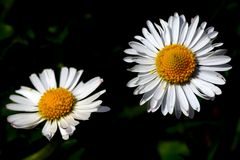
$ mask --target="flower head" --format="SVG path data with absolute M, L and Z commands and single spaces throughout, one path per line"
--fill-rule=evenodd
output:
M 194 110 L 200 111 L 200 105 L 196 95 L 204 99 L 214 99 L 215 95 L 221 95 L 221 89 L 215 85 L 221 85 L 225 84 L 225 80 L 223 76 L 216 71 L 226 71 L 232 68 L 227 63 L 232 59 L 225 55 L 226 51 L 225 49 L 214 50 L 215 47 L 222 46 L 223 43 L 212 43 L 218 34 L 213 27 L 206 28 L 207 23 L 205 21 L 199 25 L 199 16 L 194 17 L 191 21 L 191 24 L 187 23 L 184 15 L 179 16 L 176 12 L 174 16 L 170 16 L 167 22 L 161 19 L 160 20 L 160 25 L 147 21 L 148 28 L 143 28 L 142 30 L 143 36 L 135 36 L 135 39 L 140 42 L 133 41 L 129 43 L 131 48 L 123 51 L 130 56 L 124 58 L 124 61 L 130 63 L 138 63 L 133 67 L 128 70 L 139 74 L 134 78 L 128 82 L 127 87 L 137 87 L 134 92 L 134 94 L 143 94 L 140 105 L 149 102 L 148 112 L 154 112 L 160 108 L 164 116 L 165 114 L 175 112 L 176 117 L 179 118 L 183 112 L 184 116 L 194 117 Z
M 61 134 L 63 139 L 65 140 L 69 139 L 69 136 L 72 135 L 75 129 L 75 126 L 79 124 L 79 120 L 88 120 L 92 112 L 105 112 L 110 109 L 107 107 L 101 106 L 102 100 L 95 100 L 105 92 L 105 90 L 100 91 L 90 96 L 89 96 L 103 81 L 100 77 L 96 77 L 92 79 L 85 83 L 81 82 L 79 84 L 79 80 L 83 72 L 83 70 L 78 71 L 74 68 L 68 68 L 64 67 L 61 69 L 59 87 L 57 85 L 54 72 L 52 69 L 45 69 L 38 77 L 35 73 L 30 76 L 30 79 L 36 89 L 36 90 L 31 88 L 22 86 L 23 87 L 15 92 L 18 94 L 11 95 L 10 98 L 14 103 L 7 104 L 6 107 L 11 110 L 26 112 L 11 115 L 7 117 L 8 122 L 15 128 L 30 129 L 36 126 L 41 122 L 46 121 L 46 122 L 42 130 L 43 135 L 47 137 L 50 140 L 54 135 L 58 128 L 59 128 Z

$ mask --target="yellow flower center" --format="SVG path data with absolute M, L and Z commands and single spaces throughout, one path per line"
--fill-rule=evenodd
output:
M 193 52 L 184 46 L 176 44 L 172 45 L 167 46 L 158 52 L 155 62 L 156 66 L 156 69 L 160 77 L 172 84 L 182 84 L 188 82 L 192 76 L 196 68 L 196 61 Z
M 41 98 L 38 104 L 39 109 L 39 113 L 43 116 L 42 117 L 48 120 L 51 120 L 60 119 L 60 118 L 65 116 L 71 112 L 76 101 L 76 100 L 73 94 L 66 89 L 62 88 L 57 88 L 53 89 L 50 89 L 45 92 Z

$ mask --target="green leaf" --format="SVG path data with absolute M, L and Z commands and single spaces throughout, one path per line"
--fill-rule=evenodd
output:
M 83 149 L 80 149 L 72 154 L 67 160 L 80 160 L 82 155 L 83 155 L 83 154 L 85 150 L 86 149 L 81 148 Z
M 160 142 L 158 146 L 158 151 L 162 160 L 180 160 L 184 159 L 181 157 L 185 156 L 189 156 L 190 153 L 189 150 L 188 146 L 183 142 L 179 141 L 163 141 L 165 142 Z
M 10 37 L 10 35 L 11 37 L 13 33 L 13 29 L 11 25 L 5 24 L 4 23 L 0 23 L 0 40 L 2 40 Z

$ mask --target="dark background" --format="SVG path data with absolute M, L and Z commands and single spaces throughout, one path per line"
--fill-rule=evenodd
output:
M 195 159 L 199 160 L 240 159 L 240 108 L 239 104 L 240 76 L 240 3 L 236 0 L 167 1 L 159 0 L 151 0 L 143 1 L 131 0 L 102 1 L 94 0 L 62 1 L 0 0 L 0 103 L 1 107 L 0 120 L 0 159 L 22 159 L 27 157 L 28 160 L 39 159 L 79 159 L 84 160 L 107 159 L 142 159 L 146 160 Z M 146 106 L 138 106 L 141 96 L 132 96 L 133 89 L 127 88 L 126 83 L 137 74 L 125 71 L 132 65 L 127 64 L 122 60 L 125 55 L 123 50 L 128 48 L 128 42 L 132 40 L 135 35 L 141 35 L 141 29 L 146 26 L 146 20 L 150 20 L 159 24 L 159 18 L 166 20 L 175 12 L 185 15 L 188 22 L 196 15 L 200 15 L 200 22 L 206 21 L 209 26 L 214 26 L 219 33 L 215 42 L 224 42 L 223 48 L 228 49 L 228 55 L 232 57 L 230 64 L 234 67 L 228 72 L 223 73 L 227 80 L 226 85 L 220 87 L 223 93 L 212 101 L 201 100 L 201 111 L 195 114 L 194 120 L 183 116 L 177 120 L 174 115 L 163 116 L 160 111 L 153 113 L 146 113 Z M 46 68 L 53 68 L 58 75 L 62 66 L 73 67 L 80 69 L 84 69 L 83 80 L 86 81 L 96 76 L 100 76 L 105 80 L 99 89 L 106 89 L 107 93 L 101 97 L 103 104 L 111 107 L 111 111 L 107 113 L 93 113 L 89 121 L 82 121 L 68 141 L 63 141 L 57 131 L 51 142 L 41 135 L 42 124 L 31 130 L 18 130 L 13 128 L 7 123 L 6 118 L 11 112 L 5 109 L 5 105 L 10 102 L 9 96 L 22 85 L 32 87 L 28 76 L 33 73 L 39 73 Z

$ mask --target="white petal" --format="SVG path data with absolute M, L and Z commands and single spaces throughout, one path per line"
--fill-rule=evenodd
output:
M 72 91 L 76 86 L 79 81 L 80 78 L 83 72 L 83 70 L 79 70 L 76 74 L 74 78 L 70 87 L 69 86 L 69 91 Z
M 195 94 L 200 97 L 207 100 L 209 100 L 213 97 L 208 97 L 208 96 L 204 94 L 199 91 L 198 90 L 196 86 L 192 83 L 188 84 L 185 84 L 189 86 L 194 93 Z
M 25 97 L 30 100 L 35 104 L 33 105 L 37 105 L 40 99 L 41 95 L 38 91 L 35 90 L 28 87 L 26 87 L 22 86 L 21 89 L 17 90 L 16 89 L 16 93 L 17 93 Z
M 72 115 L 73 117 L 74 118 L 78 120 L 88 120 L 91 114 L 90 112 L 81 112 L 77 110 L 74 110 Z
M 231 59 L 230 57 L 222 55 L 218 56 L 213 56 L 203 60 L 199 60 L 199 65 L 205 65 L 209 66 L 216 65 L 220 65 L 228 63 Z
M 78 125 L 80 123 L 78 121 L 74 120 L 74 119 L 71 115 L 71 114 L 67 116 L 66 115 L 65 119 L 69 125 L 74 126 Z
M 86 97 L 94 91 L 103 81 L 104 80 L 99 77 L 94 77 L 96 78 L 93 78 L 87 82 L 85 84 L 82 89 L 83 90 L 80 90 L 76 96 L 77 100 L 80 100 Z
M 98 98 L 99 97 L 107 91 L 105 90 L 101 90 L 103 91 L 100 91 L 89 97 L 83 100 L 77 102 L 77 104 L 82 105 L 88 104 L 92 102 Z
M 138 85 L 143 85 L 150 82 L 151 81 L 156 78 L 157 78 L 157 77 L 156 73 L 152 73 L 154 74 L 150 74 L 146 76 L 143 76 L 139 77 L 136 83 Z
M 203 22 L 199 28 L 197 29 L 196 33 L 193 38 L 193 39 L 189 45 L 189 48 L 192 48 L 199 40 L 203 34 L 204 33 L 204 29 L 206 26 L 206 22 Z
M 231 69 L 232 67 L 232 66 L 228 64 L 224 64 L 222 65 L 208 66 L 199 66 L 198 68 L 199 70 L 214 71 L 227 71 Z
M 68 68 L 67 67 L 63 67 L 61 70 L 60 75 L 60 81 L 59 85 L 60 87 L 64 87 L 68 77 Z
M 171 43 L 171 33 L 169 28 L 168 23 L 161 19 L 160 18 L 160 22 L 164 30 L 164 33 L 163 37 L 164 35 L 164 40 L 165 46 L 168 45 L 172 44 Z
M 191 42 L 194 35 L 196 31 L 196 29 L 198 25 L 199 20 L 199 16 L 196 16 L 193 20 L 190 26 L 189 27 L 186 37 L 185 42 L 184 40 L 184 44 L 187 48 L 189 46 L 190 42 Z
M 173 85 L 169 85 L 168 89 L 167 93 L 168 91 L 166 99 L 167 105 L 167 109 L 170 114 L 174 113 L 173 112 L 176 101 L 176 95 L 175 86 Z
M 32 126 L 36 126 L 36 122 L 38 124 L 39 121 L 41 121 L 41 117 L 40 117 L 39 113 L 20 113 L 12 115 L 11 115 L 7 117 L 8 122 L 12 124 L 15 128 L 15 126 L 19 128 L 28 128 Z
M 136 50 L 131 48 L 132 49 L 126 49 L 123 51 L 127 54 L 132 55 L 139 55 L 139 54 Z
M 184 85 L 182 86 L 186 96 L 191 107 L 195 110 L 199 112 L 200 110 L 200 104 L 198 100 L 189 86 L 190 85 Z
M 31 112 L 38 111 L 38 107 L 33 106 L 29 105 L 19 104 L 13 103 L 9 103 L 11 104 L 7 104 L 6 107 L 7 109 L 17 111 Z
M 218 34 L 218 32 L 214 31 L 208 34 L 208 36 L 212 39 L 214 39 Z
M 206 87 L 207 87 L 213 91 L 216 95 L 218 95 L 222 94 L 222 92 L 220 88 L 215 85 L 213 85 L 213 84 L 203 80 L 199 79 L 197 79 L 200 83 Z
M 195 52 L 201 49 L 208 44 L 209 44 L 209 43 L 211 39 L 206 35 L 202 37 L 191 49 L 194 53 Z
M 165 95 L 165 96 L 162 101 L 161 106 L 161 111 L 164 116 L 167 115 L 168 111 L 167 102 L 167 97 L 169 96 L 167 91 Z M 159 106 L 159 105 L 160 104 L 156 105 Z
M 46 122 L 42 130 L 42 134 L 50 141 L 54 134 L 51 133 L 50 130 L 52 128 L 51 121 L 46 121 Z
M 128 70 L 132 72 L 149 72 L 155 69 L 156 69 L 155 63 L 154 65 L 136 65 L 133 67 L 129 69 Z
M 45 84 L 46 82 L 46 84 L 48 88 L 46 89 L 52 88 L 56 88 L 56 81 L 54 71 L 51 69 L 46 69 L 44 70 L 43 70 L 42 74 L 42 78 L 45 80 L 43 80 Z
M 132 79 L 127 83 L 127 85 L 125 86 L 130 87 L 136 87 L 138 85 L 137 82 L 139 79 L 139 77 L 136 77 Z
M 210 52 L 211 51 L 215 48 L 214 47 L 212 44 L 209 44 L 207 45 L 201 49 L 195 52 L 196 56 L 198 57 L 208 55 Z
M 75 106 L 75 109 L 82 110 L 86 110 L 95 108 L 99 106 L 102 102 L 102 100 L 99 100 L 95 101 L 89 104 L 84 104 L 84 105 L 80 103 L 79 105 L 78 101 Z
M 188 23 L 184 23 L 179 33 L 179 38 L 178 42 L 179 44 L 183 44 L 183 43 L 185 40 L 188 30 Z
M 156 90 L 155 95 L 154 93 L 153 99 L 158 100 L 160 99 L 165 95 L 168 85 L 166 82 L 167 81 L 161 81 L 157 89 Z
M 151 44 L 157 48 L 159 47 L 158 43 L 157 43 L 152 34 L 151 35 L 145 27 L 144 29 L 143 27 L 142 32 L 144 36 Z
M 140 42 L 144 44 L 144 46 L 145 46 L 150 50 L 155 53 L 159 52 L 158 51 L 152 43 L 146 39 L 140 36 L 135 36 L 134 38 L 140 41 L 142 41 Z
M 30 79 L 32 83 L 37 90 L 42 93 L 45 92 L 45 89 L 41 81 L 36 74 L 32 74 L 30 77 Z
M 157 46 L 155 46 L 159 49 L 162 49 L 164 47 L 162 39 L 158 33 L 153 25 L 150 21 L 147 21 L 147 24 L 150 31 L 155 39 L 157 43 Z
M 108 106 L 99 106 L 97 112 L 102 112 L 100 113 L 104 112 L 107 112 L 111 110 Z
M 192 83 L 197 89 L 208 97 L 212 98 L 212 100 L 215 96 L 214 91 L 213 93 L 212 89 L 209 88 L 202 83 L 200 83 L 202 82 L 198 79 L 193 78 L 191 81 Z
M 62 87 L 66 88 L 69 88 L 72 83 L 77 71 L 75 68 L 70 68 L 69 71 L 67 79 L 65 85 Z
M 159 84 L 160 80 L 158 77 L 148 83 L 144 85 L 144 86 L 139 92 L 139 94 L 142 94 L 148 92 L 154 88 Z
M 177 99 L 175 104 L 175 108 L 174 112 L 175 110 L 175 115 L 178 120 L 180 118 L 182 113 L 179 102 Z
M 220 74 L 216 72 L 212 71 L 206 71 L 202 70 L 198 72 L 197 77 L 204 80 L 212 83 L 221 85 L 225 84 L 226 81 L 224 77 Z
M 14 102 L 25 105 L 35 106 L 35 104 L 30 100 L 24 97 L 17 95 L 10 95 L 10 97 L 9 98 Z
M 172 34 L 172 44 L 176 44 L 178 42 L 179 32 L 180 22 L 178 14 L 175 14 L 173 18 Z
M 140 101 L 140 105 L 143 105 L 144 104 L 152 98 L 155 92 L 157 87 L 155 87 L 155 88 L 148 92 L 144 93 L 141 100 Z
M 155 57 L 156 55 L 156 53 L 150 50 L 145 46 L 140 43 L 132 41 L 133 42 L 129 42 L 129 45 L 138 52 L 151 57 Z
M 84 83 L 82 82 L 80 82 L 73 90 L 72 92 L 74 96 L 75 95 L 80 94 L 83 90 L 84 86 Z
M 187 113 L 189 109 L 189 104 L 187 100 L 186 96 L 182 88 L 182 86 L 178 85 L 176 85 L 176 92 L 178 101 L 181 109 L 183 113 L 187 116 L 188 116 L 188 113 Z

